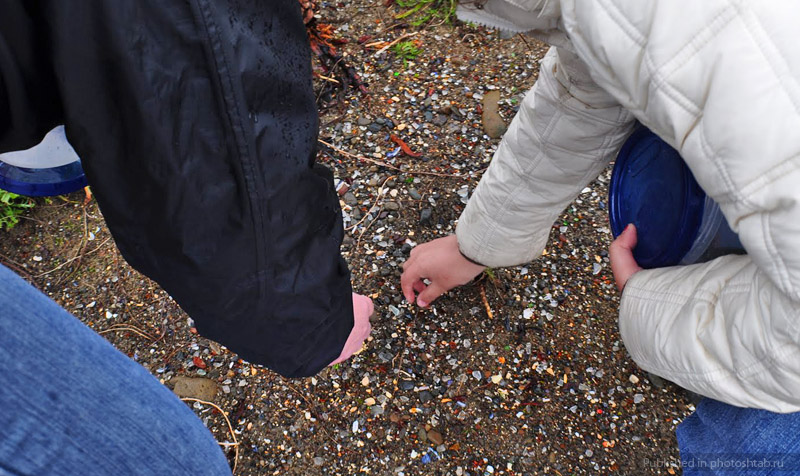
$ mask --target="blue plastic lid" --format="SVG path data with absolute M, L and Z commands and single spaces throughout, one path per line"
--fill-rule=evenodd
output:
M 49 168 L 35 169 L 14 166 L 0 161 L 0 188 L 16 194 L 27 196 L 53 196 L 71 193 L 89 185 L 79 161 L 56 167 Z
M 640 126 L 622 146 L 613 170 L 609 190 L 609 205 L 611 229 L 614 237 L 618 236 L 629 223 L 634 223 L 638 232 L 638 242 L 633 254 L 639 265 L 645 268 L 652 268 L 677 265 L 693 245 L 701 226 L 706 196 L 676 150 L 671 147 L 646 128 Z

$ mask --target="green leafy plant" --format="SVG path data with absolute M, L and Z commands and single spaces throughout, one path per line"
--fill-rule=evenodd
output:
M 408 18 L 411 25 L 416 26 L 420 26 L 438 20 L 438 24 L 451 23 L 455 16 L 455 12 L 457 4 L 457 0 L 396 0 L 396 4 L 405 10 L 394 18 L 399 19 Z
M 413 41 L 402 41 L 395 44 L 392 48 L 392 50 L 396 56 L 402 59 L 405 67 L 407 67 L 408 61 L 412 61 L 419 55 L 421 51 Z
M 19 221 L 22 214 L 28 209 L 34 207 L 34 202 L 30 199 L 4 190 L 0 190 L 0 230 L 13 228 Z

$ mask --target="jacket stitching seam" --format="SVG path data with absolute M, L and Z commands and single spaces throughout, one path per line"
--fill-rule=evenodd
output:
M 730 175 L 722 163 L 719 156 L 711 146 L 707 139 L 706 132 L 704 127 L 698 127 L 699 137 L 699 143 L 701 147 L 717 169 L 724 182 L 726 189 L 726 193 L 732 196 L 734 200 L 739 200 L 744 205 L 751 208 L 754 206 L 747 197 L 743 195 L 741 191 L 736 188 Z
M 781 85 L 781 88 L 789 98 L 793 105 L 796 113 L 800 113 L 800 99 L 795 95 L 790 92 L 784 79 L 787 75 L 788 71 L 787 61 L 783 54 L 766 35 L 755 35 L 753 28 L 756 26 L 763 30 L 760 20 L 749 11 L 750 15 L 745 15 L 744 11 L 738 10 L 742 19 L 742 23 L 761 54 L 769 66 L 775 77 Z M 770 55 L 766 54 L 765 43 L 769 43 L 779 58 L 784 64 L 783 70 L 786 72 L 783 75 L 779 74 L 775 64 Z M 750 25 L 752 21 L 757 25 Z
M 776 270 L 783 285 L 789 292 L 789 294 L 794 294 L 794 287 L 791 282 L 785 261 L 783 257 L 778 251 L 772 238 L 771 228 L 771 214 L 767 213 L 762 213 L 761 216 L 763 240 L 769 253 L 776 260 Z
M 718 302 L 723 294 L 738 293 L 749 293 L 751 285 L 743 283 L 726 287 L 724 291 L 718 294 L 699 289 L 693 292 L 701 292 L 716 297 L 712 299 L 695 295 L 690 296 L 672 292 L 646 290 L 633 287 L 629 290 L 626 286 L 626 292 L 630 297 L 658 304 L 665 301 L 674 304 L 682 304 L 689 299 L 706 302 L 713 305 Z M 652 365 L 654 373 L 669 373 L 673 375 L 692 376 L 710 376 L 715 374 L 732 373 L 738 377 L 746 377 L 751 374 L 750 370 L 762 364 L 768 364 L 772 363 L 790 353 L 784 350 L 783 352 L 774 354 L 765 361 L 757 359 L 749 363 L 744 367 L 732 372 L 725 368 L 710 370 L 699 374 L 695 371 L 680 371 L 670 370 L 664 367 Z M 786 343 L 778 347 L 785 350 L 791 343 Z M 691 378 L 688 380 L 701 381 L 701 378 Z M 654 294 L 658 294 L 660 298 L 653 297 Z M 796 333 L 797 329 L 791 328 Z
M 736 11 L 731 5 L 717 13 L 709 23 L 699 31 L 682 47 L 678 51 L 670 60 L 663 65 L 664 75 L 669 76 L 675 73 L 682 67 L 699 54 L 701 50 L 711 42 L 717 34 L 736 19 Z
M 530 174 L 541 162 L 545 155 L 543 146 L 562 113 L 561 109 L 557 109 L 555 113 L 550 119 L 542 134 L 538 134 L 534 128 L 532 128 L 533 132 L 538 136 L 538 142 L 539 150 L 534 160 L 530 162 L 528 169 L 521 163 L 515 152 L 512 156 L 516 165 L 522 173 L 520 177 Z M 523 179 L 506 197 L 501 206 L 501 211 L 495 220 L 496 223 L 502 220 L 510 211 L 509 202 L 516 197 L 517 191 L 525 187 L 526 183 Z M 494 239 L 498 231 L 498 226 L 493 227 L 486 227 L 484 243 L 491 243 Z M 486 247 L 483 247 L 483 251 L 481 257 L 478 261 L 485 262 Z M 543 85 L 548 88 L 546 80 Z M 510 145 L 508 150 L 511 152 Z
M 733 369 L 722 367 L 716 369 L 699 372 L 695 370 L 672 370 L 662 366 L 651 365 L 653 373 L 662 374 L 666 377 L 669 375 L 675 375 L 680 376 L 689 381 L 707 383 L 722 380 L 726 380 L 718 376 L 734 377 L 739 380 L 743 380 L 753 375 L 756 370 L 767 369 L 778 360 L 794 353 L 800 352 L 797 348 L 790 343 L 784 343 L 777 348 L 774 354 L 763 359 L 755 359 L 741 368 Z
M 230 74 L 230 67 L 223 51 L 216 51 L 222 48 L 219 31 L 212 35 L 210 30 L 208 6 L 204 0 L 197 0 L 200 11 L 204 29 L 209 42 L 215 42 L 217 46 L 208 45 L 212 51 L 212 57 L 215 65 L 214 72 L 219 79 L 224 103 L 234 108 L 233 112 L 227 110 L 225 116 L 226 117 L 236 144 L 236 149 L 238 153 L 238 159 L 243 168 L 247 168 L 249 173 L 244 173 L 251 211 L 251 218 L 256 235 L 261 237 L 255 241 L 260 244 L 265 237 L 262 229 L 263 220 L 259 220 L 259 192 L 253 181 L 256 174 L 253 165 L 246 152 L 248 148 L 240 134 L 244 134 L 244 126 L 235 118 L 241 118 L 241 114 L 236 96 L 234 92 L 233 79 Z M 261 265 L 264 256 L 258 243 L 255 247 L 257 263 Z M 227 83 L 229 89 L 228 94 L 232 95 L 231 101 L 226 100 L 223 83 Z M 259 287 L 259 294 L 264 296 L 266 283 L 262 281 Z M 221 65 L 225 68 L 225 73 L 219 70 Z M 237 125 L 241 132 L 237 135 Z
M 800 169 L 800 154 L 798 154 L 787 158 L 771 167 L 768 171 L 761 174 L 742 188 L 742 193 L 746 196 L 750 197 L 764 188 L 783 178 L 790 172 Z
M 662 92 L 665 97 L 670 100 L 676 105 L 691 115 L 696 117 L 702 112 L 696 103 L 684 95 L 684 93 L 678 90 L 670 83 L 668 79 L 663 73 L 659 71 L 648 51 L 645 50 L 643 57 L 644 63 L 652 79 L 654 88 L 653 89 L 654 93 Z
M 628 20 L 620 10 L 614 3 L 607 0 L 602 0 L 598 3 L 605 11 L 611 20 L 636 44 L 643 48 L 646 43 L 646 39 L 644 34 L 636 28 L 634 24 Z

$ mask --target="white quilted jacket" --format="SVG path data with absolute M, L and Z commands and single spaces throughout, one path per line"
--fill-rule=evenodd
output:
M 628 282 L 622 297 L 618 326 L 628 351 L 641 367 L 699 393 L 734 405 L 783 412 L 800 412 L 800 82 L 800 3 L 796 0 L 488 0 L 459 6 L 460 18 L 510 31 L 531 33 L 555 45 L 542 62 L 539 80 L 526 98 L 460 220 L 456 232 L 463 254 L 490 267 L 520 264 L 541 256 L 553 220 L 607 166 L 631 131 L 635 117 L 678 150 L 705 191 L 718 202 L 730 225 L 738 234 L 749 255 L 723 257 L 708 263 L 641 271 Z

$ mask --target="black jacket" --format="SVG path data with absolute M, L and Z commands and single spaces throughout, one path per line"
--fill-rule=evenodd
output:
M 338 356 L 354 324 L 348 268 L 338 252 L 343 234 L 340 209 L 329 170 L 314 163 L 318 124 L 312 88 L 308 42 L 296 0 L 0 0 L 0 152 L 34 146 L 51 127 L 64 122 L 67 135 L 82 160 L 87 177 L 120 251 L 133 266 L 159 283 L 194 319 L 200 333 L 223 344 L 247 360 L 267 366 L 288 377 L 315 374 Z

